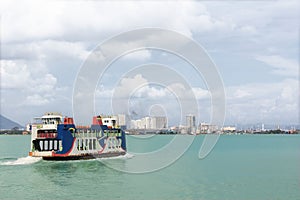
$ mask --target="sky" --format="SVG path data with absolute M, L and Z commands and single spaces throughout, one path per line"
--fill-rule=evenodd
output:
M 64 115 L 73 116 L 73 92 L 80 70 L 93 51 L 104 42 L 117 35 L 132 30 L 152 27 L 174 31 L 191 39 L 201 46 L 215 65 L 222 79 L 226 97 L 226 107 L 225 124 L 231 125 L 259 123 L 279 125 L 284 124 L 300 124 L 299 115 L 299 40 L 300 4 L 298 0 L 251 1 L 99 1 L 95 0 L 85 1 L 78 0 L 72 1 L 66 0 L 26 1 L 2 0 L 0 4 L 1 80 L 1 114 L 21 124 L 26 124 L 35 117 L 49 111 L 60 112 Z M 198 122 L 209 122 L 211 118 L 211 92 L 208 88 L 204 77 L 183 59 L 169 52 L 151 49 L 143 49 L 130 52 L 109 65 L 104 74 L 97 78 L 97 85 L 94 94 L 95 113 L 112 114 L 123 113 L 134 119 L 150 115 L 163 115 L 168 117 L 169 125 L 185 124 L 183 116 L 189 113 L 195 114 Z M 130 94 L 126 105 L 116 103 L 123 92 Z M 186 101 L 178 97 L 178 92 L 184 96 L 192 94 L 195 101 Z M 124 45 L 132 45 L 120 40 L 115 49 L 120 48 Z M 142 41 L 146 39 L 142 35 L 136 40 Z M 186 110 L 182 106 L 183 101 L 188 105 Z M 152 81 L 163 80 L 164 84 Z

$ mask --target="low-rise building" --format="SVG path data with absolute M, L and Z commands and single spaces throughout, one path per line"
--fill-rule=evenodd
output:
M 200 131 L 201 134 L 212 133 L 214 133 L 218 131 L 218 126 L 216 125 L 214 125 L 206 123 L 200 123 L 199 127 Z
M 222 130 L 224 132 L 235 132 L 236 131 L 236 127 L 232 126 L 225 126 L 227 127 L 223 127 Z

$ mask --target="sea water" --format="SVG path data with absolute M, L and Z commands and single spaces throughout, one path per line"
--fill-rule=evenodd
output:
M 30 136 L 14 136 L 2 135 L 0 139 L 0 199 L 57 199 L 61 200 L 66 199 L 169 199 L 272 199 L 300 199 L 300 135 L 222 135 L 211 153 L 203 159 L 198 158 L 199 149 L 205 136 L 196 136 L 194 141 L 184 154 L 172 164 L 155 172 L 135 174 L 118 171 L 107 166 L 103 160 L 73 161 L 56 162 L 52 161 L 45 161 L 35 158 L 27 157 L 30 146 Z M 174 136 L 166 135 L 157 135 L 155 136 L 127 136 L 127 146 L 132 155 L 156 151 L 162 148 L 172 140 Z M 125 165 L 133 158 L 129 156 L 116 159 L 120 166 Z M 190 136 L 179 136 L 183 139 Z

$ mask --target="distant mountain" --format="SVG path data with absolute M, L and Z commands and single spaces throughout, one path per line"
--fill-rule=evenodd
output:
M 2 130 L 4 129 L 9 130 L 16 127 L 20 128 L 24 128 L 24 127 L 17 123 L 1 115 L 0 116 L 0 129 Z

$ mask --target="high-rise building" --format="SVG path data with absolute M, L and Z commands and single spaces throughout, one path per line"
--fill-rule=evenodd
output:
M 131 124 L 130 128 L 135 129 L 160 129 L 167 128 L 168 126 L 167 122 L 167 118 L 165 117 L 157 116 L 159 117 L 145 117 L 141 119 L 135 120 L 131 120 Z
M 191 129 L 195 127 L 196 125 L 196 120 L 194 115 L 187 115 L 186 118 L 186 124 L 187 128 L 191 128 Z
M 152 125 L 153 127 L 153 129 L 158 129 L 167 128 L 168 126 L 167 122 L 167 118 L 163 116 L 159 116 L 155 117 L 152 117 L 153 121 Z
M 152 121 L 151 117 L 147 117 L 143 118 L 144 125 L 143 123 L 145 129 L 151 129 L 152 128 L 151 125 L 151 121 Z
M 127 124 L 126 123 L 126 118 L 125 114 L 118 114 L 117 116 L 117 120 L 118 126 L 122 128 L 122 129 L 126 129 Z
M 138 119 L 140 120 L 136 120 L 136 127 L 134 128 L 139 129 L 143 129 L 144 128 L 142 122 L 142 120 Z

